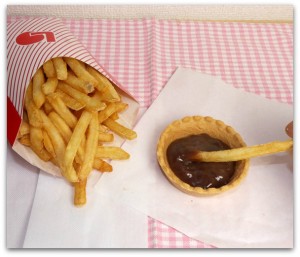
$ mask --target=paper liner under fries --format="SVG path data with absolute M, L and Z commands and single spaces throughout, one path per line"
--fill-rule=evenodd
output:
M 8 79 L 7 94 L 7 134 L 8 140 L 14 150 L 28 162 L 50 174 L 57 176 L 61 176 L 61 170 L 50 162 L 43 162 L 30 148 L 23 145 L 16 139 L 23 115 L 24 98 L 27 87 L 31 79 L 39 67 L 41 67 L 46 61 L 55 57 L 70 57 L 75 58 L 93 67 L 109 79 L 122 97 L 122 101 L 128 104 L 128 109 L 123 113 L 121 113 L 119 121 L 129 128 L 133 126 L 138 112 L 139 106 L 138 102 L 101 66 L 69 30 L 65 26 L 60 19 L 52 18 L 37 18 L 33 19 L 28 19 L 9 24 L 7 28 L 7 75 Z M 121 145 L 124 140 L 120 138 L 114 141 L 114 145 Z

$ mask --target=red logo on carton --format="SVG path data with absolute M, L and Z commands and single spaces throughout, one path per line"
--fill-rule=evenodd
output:
M 55 42 L 55 37 L 53 32 L 25 32 L 21 34 L 16 38 L 16 43 L 20 45 L 28 45 L 32 44 L 37 43 L 44 40 L 44 39 L 48 42 Z

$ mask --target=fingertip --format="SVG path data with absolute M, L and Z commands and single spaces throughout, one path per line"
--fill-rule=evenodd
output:
M 287 125 L 285 129 L 286 133 L 289 137 L 293 138 L 293 121 L 291 122 Z

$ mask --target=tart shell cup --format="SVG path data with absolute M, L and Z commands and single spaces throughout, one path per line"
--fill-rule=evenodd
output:
M 179 179 L 173 172 L 168 163 L 166 154 L 168 146 L 177 139 L 191 135 L 195 135 L 205 133 L 214 138 L 221 140 L 231 148 L 245 147 L 246 145 L 241 136 L 231 127 L 219 120 L 216 120 L 211 117 L 195 116 L 189 116 L 173 122 L 163 131 L 159 139 L 157 147 L 157 158 L 160 166 L 164 174 L 171 183 L 177 188 L 185 193 L 196 196 L 215 195 L 226 191 L 239 185 L 246 176 L 249 168 L 249 159 L 238 161 L 236 165 L 236 170 L 230 182 L 227 184 L 219 188 L 212 188 L 204 189 L 200 187 L 193 187 Z

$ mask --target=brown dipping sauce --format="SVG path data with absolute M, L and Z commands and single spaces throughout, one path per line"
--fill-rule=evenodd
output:
M 167 158 L 170 167 L 178 178 L 184 182 L 194 187 L 201 187 L 205 189 L 210 188 L 219 188 L 229 183 L 235 171 L 235 166 L 236 162 L 206 162 L 193 161 L 188 158 L 191 154 L 197 151 L 213 151 L 230 149 L 228 145 L 217 139 L 213 138 L 206 134 L 201 134 L 197 135 L 193 135 L 183 138 L 178 139 L 170 144 L 167 150 Z

